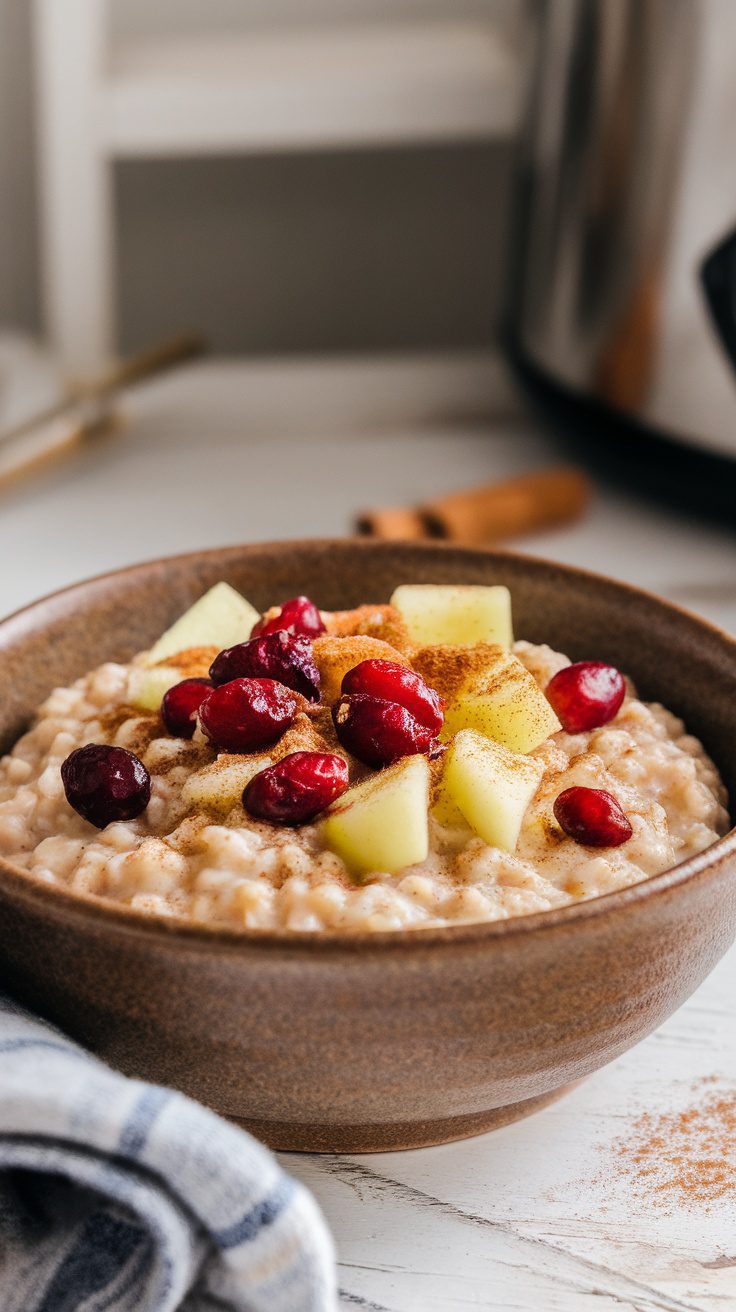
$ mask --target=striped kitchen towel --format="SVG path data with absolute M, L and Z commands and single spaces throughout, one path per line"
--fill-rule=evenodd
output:
M 159 1312 L 180 1308 L 195 1312 L 330 1312 L 337 1305 L 332 1241 L 318 1207 L 307 1190 L 283 1172 L 272 1155 L 253 1138 L 182 1095 L 116 1074 L 58 1032 L 0 995 L 0 1308 L 5 1312 Z

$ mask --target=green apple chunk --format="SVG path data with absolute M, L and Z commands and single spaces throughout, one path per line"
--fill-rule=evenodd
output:
M 440 787 L 433 800 L 431 807 L 431 813 L 435 821 L 444 828 L 467 830 L 467 823 L 463 815 L 444 787 Z
M 457 644 L 466 645 L 482 642 L 496 643 L 508 650 L 513 642 L 510 592 L 505 586 L 428 585 L 401 585 L 393 593 L 390 604 L 399 610 L 408 628 L 411 640 L 422 645 L 439 644 Z
M 261 616 L 255 608 L 227 583 L 221 582 L 214 586 L 186 611 L 158 640 L 151 649 L 146 658 L 149 665 L 158 664 L 170 656 L 185 649 L 206 646 L 214 646 L 221 650 L 248 639 L 254 625 Z
M 424 860 L 428 854 L 429 765 L 425 757 L 416 755 L 403 758 L 392 766 L 368 777 L 349 790 L 330 808 L 323 822 L 323 837 L 328 847 L 341 857 L 352 874 L 359 876 L 375 872 L 395 873 Z
M 156 712 L 160 709 L 162 698 L 169 689 L 182 680 L 182 671 L 172 666 L 160 665 L 152 668 L 141 666 L 134 666 L 131 670 L 129 679 L 127 699 L 131 705 L 142 711 Z
M 273 763 L 269 757 L 247 757 L 223 754 L 214 762 L 189 776 L 182 788 L 182 799 L 186 805 L 198 809 L 211 809 L 225 813 L 241 801 L 244 788 L 255 775 Z
M 489 659 L 471 673 L 449 701 L 446 709 L 442 737 L 448 739 L 452 734 L 465 729 L 472 729 L 502 744 L 515 752 L 528 753 L 562 728 L 557 716 L 533 676 L 514 655 L 500 651 L 494 656 L 489 648 Z
M 524 814 L 538 787 L 544 771 L 542 762 L 514 752 L 472 730 L 464 730 L 457 734 L 448 752 L 442 782 L 442 794 L 451 803 L 455 804 L 473 831 L 488 844 L 510 852 L 516 848 Z

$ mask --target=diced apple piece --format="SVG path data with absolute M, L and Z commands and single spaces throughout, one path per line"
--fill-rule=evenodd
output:
M 517 752 L 528 753 L 561 729 L 560 722 L 533 676 L 516 657 L 508 653 L 499 653 L 498 657 L 470 674 L 448 703 L 445 712 L 445 722 L 441 736 L 447 740 L 452 734 L 464 729 L 473 729 Z
M 255 608 L 227 583 L 221 582 L 214 586 L 195 603 L 161 636 L 148 653 L 146 660 L 149 665 L 155 665 L 171 655 L 187 648 L 215 645 L 218 651 L 248 639 L 255 623 L 261 616 Z
M 486 670 L 493 671 L 508 660 L 506 651 L 499 644 L 479 643 L 471 646 L 457 644 L 431 645 L 413 649 L 411 656 L 412 668 L 421 675 L 427 684 L 438 692 L 446 702 L 450 702 L 468 683 Z
M 148 711 L 159 711 L 164 694 L 179 681 L 195 678 L 206 678 L 210 667 L 218 652 L 218 647 L 201 646 L 184 649 L 169 656 L 166 660 L 152 667 L 147 664 L 148 657 L 142 658 L 142 662 L 134 664 L 130 674 L 127 693 L 128 701 L 138 709 Z
M 447 585 L 401 585 L 394 592 L 390 602 L 402 615 L 414 642 L 422 644 L 457 644 L 466 645 L 482 642 L 496 643 L 508 650 L 513 642 L 510 592 L 505 586 Z
M 247 757 L 223 754 L 214 762 L 189 776 L 182 788 L 182 799 L 187 806 L 217 810 L 225 812 L 241 801 L 244 788 L 256 774 L 271 765 L 271 757 Z
M 443 786 L 440 786 L 431 808 L 431 813 L 436 822 L 443 827 L 455 829 L 460 828 L 467 830 L 467 823 L 461 811 Z
M 328 634 L 341 637 L 361 635 L 381 640 L 402 651 L 409 645 L 409 636 L 405 622 L 396 608 L 390 605 L 373 603 L 360 606 L 349 610 L 332 612 L 322 612 L 322 616 L 327 628 Z
M 127 698 L 130 704 L 141 710 L 155 712 L 159 711 L 164 694 L 183 678 L 180 670 L 172 666 L 160 665 L 151 668 L 135 665 L 131 670 L 129 681 Z
M 442 784 L 443 794 L 456 805 L 474 832 L 490 845 L 512 853 L 516 848 L 524 814 L 538 787 L 544 771 L 543 763 L 527 756 L 517 754 L 471 730 L 464 730 L 457 734 L 447 754 Z
M 323 836 L 328 847 L 343 859 L 351 873 L 359 876 L 374 872 L 394 873 L 424 860 L 428 854 L 429 767 L 425 757 L 417 755 L 403 758 L 392 766 L 363 780 L 344 794 L 327 812 L 323 825 Z
M 342 679 L 347 672 L 366 660 L 373 659 L 389 660 L 404 665 L 409 665 L 408 658 L 385 641 L 365 635 L 337 636 L 327 634 L 316 638 L 313 643 L 313 653 L 320 675 L 322 696 L 324 701 L 330 704 L 340 699 Z

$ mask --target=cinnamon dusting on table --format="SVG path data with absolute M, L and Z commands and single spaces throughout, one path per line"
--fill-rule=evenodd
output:
M 692 1101 L 683 1110 L 664 1113 L 644 1113 L 634 1122 L 629 1133 L 615 1142 L 616 1174 L 645 1194 L 652 1206 L 674 1210 L 696 1206 L 707 1211 L 714 1203 L 736 1203 L 736 1088 L 720 1088 L 717 1076 L 711 1076 L 697 1082 L 693 1087 Z

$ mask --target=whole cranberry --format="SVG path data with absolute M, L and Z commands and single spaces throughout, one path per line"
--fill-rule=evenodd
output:
M 320 701 L 320 674 L 313 657 L 310 638 L 280 630 L 234 646 L 219 653 L 209 671 L 213 685 L 220 685 L 241 677 L 263 677 L 272 679 L 300 693 L 311 701 Z
M 101 829 L 114 821 L 128 820 L 137 817 L 145 808 L 150 800 L 151 780 L 149 773 L 138 757 L 124 748 L 106 745 L 89 744 L 74 751 L 62 762 L 61 775 L 67 801 L 84 819 Z
M 243 794 L 243 806 L 250 814 L 277 824 L 295 826 L 311 820 L 345 792 L 348 786 L 348 765 L 340 755 L 306 751 L 300 751 L 291 754 L 254 776 L 247 785 Z
M 297 702 L 292 692 L 283 685 L 271 679 L 253 678 L 238 678 L 211 690 L 200 705 L 199 720 L 204 733 L 216 747 L 233 753 L 248 753 L 275 742 L 292 723 L 297 713 Z
M 579 786 L 567 788 L 558 796 L 554 804 L 555 817 L 566 834 L 582 845 L 597 847 L 616 847 L 626 842 L 632 837 L 633 829 L 616 798 L 608 791 Z
M 428 686 L 421 676 L 400 663 L 383 659 L 370 659 L 362 662 L 346 673 L 342 681 L 341 689 L 344 694 L 363 693 L 399 704 L 436 735 L 441 728 L 444 720 L 442 700 L 437 692 Z
M 316 637 L 325 631 L 325 625 L 317 607 L 308 597 L 300 595 L 283 603 L 277 616 L 268 619 L 264 616 L 254 626 L 251 632 L 251 637 L 262 636 L 283 630 L 308 637 Z
M 210 680 L 205 678 L 189 678 L 175 685 L 164 694 L 161 705 L 161 714 L 166 728 L 173 735 L 187 739 L 192 737 L 196 724 L 196 715 L 202 701 L 212 687 Z
M 332 715 L 338 739 L 344 748 L 364 763 L 377 767 L 389 764 L 405 756 L 424 753 L 430 748 L 434 735 L 431 729 L 421 723 L 404 707 L 395 702 L 362 693 L 352 693 L 341 697 L 333 708 Z
M 623 676 L 615 667 L 599 661 L 581 661 L 567 666 L 554 675 L 547 686 L 546 695 L 564 728 L 568 733 L 577 733 L 602 726 L 614 718 L 621 706 L 625 695 L 625 682 Z

